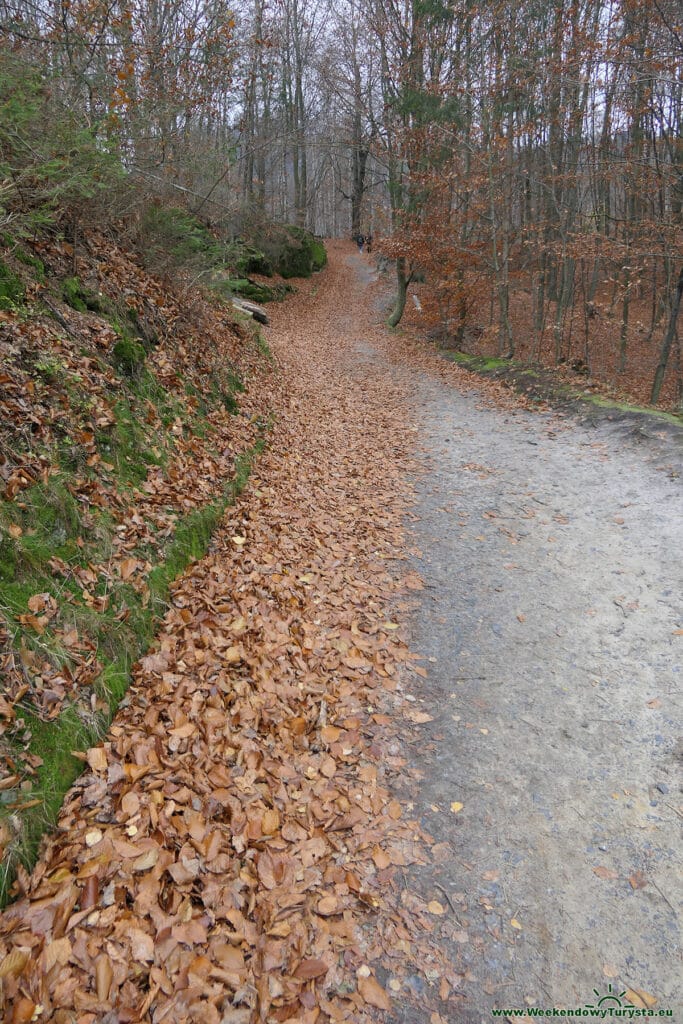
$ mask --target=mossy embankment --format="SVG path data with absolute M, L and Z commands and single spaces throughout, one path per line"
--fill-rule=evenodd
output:
M 178 574 L 206 551 L 214 528 L 247 480 L 254 460 L 266 442 L 270 418 L 267 379 L 274 367 L 253 325 L 236 316 L 219 288 L 188 286 L 186 274 L 150 273 L 150 265 L 161 263 L 163 246 L 135 257 L 103 235 L 90 233 L 75 254 L 73 245 L 57 237 L 16 241 L 6 237 L 0 257 L 0 672 L 0 901 L 7 902 L 35 857 L 41 837 L 55 819 L 64 795 L 80 770 L 85 751 L 103 735 L 126 691 L 132 666 L 147 651 Z M 180 259 L 217 266 L 204 229 L 188 237 L 187 223 L 174 240 L 191 251 L 172 254 L 176 269 Z M 162 222 L 178 229 L 178 215 L 170 214 Z
M 444 351 L 444 357 L 480 376 L 496 380 L 528 399 L 533 404 L 569 408 L 578 415 L 594 420 L 602 418 L 617 422 L 646 420 L 655 425 L 664 426 L 677 432 L 683 430 L 683 415 L 620 400 L 608 386 L 587 378 L 584 368 L 580 366 L 577 370 L 557 368 L 551 369 L 507 359 L 469 355 L 462 352 Z

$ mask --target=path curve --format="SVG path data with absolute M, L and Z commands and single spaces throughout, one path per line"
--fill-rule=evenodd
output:
M 492 1008 L 581 1008 L 612 992 L 637 1006 L 680 1007 L 679 930 L 680 887 L 680 774 L 681 592 L 681 448 L 671 436 L 658 435 L 654 419 L 647 431 L 606 421 L 590 426 L 560 414 L 494 407 L 475 387 L 455 383 L 434 365 L 412 379 L 412 404 L 424 443 L 412 535 L 418 550 L 413 560 L 426 585 L 412 615 L 412 647 L 429 659 L 428 677 L 408 694 L 432 720 L 408 743 L 409 761 L 402 790 L 436 844 L 435 864 L 413 872 L 410 881 L 426 899 L 447 897 L 448 911 L 436 936 L 461 974 L 461 1005 L 443 1018 L 460 1022 L 490 1021 Z M 360 345 L 359 359 L 386 361 L 388 356 Z M 428 1021 L 407 1008 L 395 1021 Z M 367 267 L 358 268 L 359 280 L 368 286 Z

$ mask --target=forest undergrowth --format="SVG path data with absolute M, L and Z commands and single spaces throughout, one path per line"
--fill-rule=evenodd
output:
M 81 238 L 77 253 L 71 243 L 48 236 L 7 246 L 2 263 L 15 290 L 0 312 L 0 482 L 0 665 L 4 682 L 0 702 L 0 890 L 3 900 L 16 893 L 36 855 L 41 834 L 53 825 L 66 790 L 83 768 L 84 751 L 104 734 L 129 683 L 131 667 L 147 649 L 167 604 L 171 582 L 194 559 L 202 555 L 223 512 L 246 482 L 254 459 L 265 443 L 269 422 L 268 401 L 261 383 L 271 370 L 263 345 L 250 322 L 240 322 L 229 303 L 172 275 L 155 277 L 108 235 L 93 232 Z

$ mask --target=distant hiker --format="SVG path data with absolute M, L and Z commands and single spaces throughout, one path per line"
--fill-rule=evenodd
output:
M 372 234 L 368 234 L 365 239 L 366 250 L 369 255 L 372 250 L 373 237 Z
M 358 245 L 359 253 L 362 254 L 365 241 L 363 234 L 358 234 L 356 240 Z

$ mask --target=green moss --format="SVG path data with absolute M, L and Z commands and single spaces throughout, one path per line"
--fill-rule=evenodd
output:
M 124 399 L 116 403 L 114 410 L 116 420 L 109 446 L 108 460 L 114 464 L 116 477 L 125 486 L 138 486 L 145 480 L 150 465 L 163 465 L 164 460 L 162 456 L 153 450 L 143 426 L 129 401 Z
M 25 265 L 31 268 L 34 272 L 35 279 L 40 283 L 44 283 L 46 278 L 45 264 L 39 258 L 27 252 L 21 248 L 17 248 L 14 252 L 15 258 Z
M 82 605 L 68 606 L 64 612 L 65 621 L 69 619 L 83 632 L 95 638 L 103 668 L 94 686 L 100 703 L 98 713 L 68 705 L 55 721 L 45 722 L 30 712 L 23 712 L 22 741 L 29 731 L 31 751 L 44 759 L 29 796 L 40 801 L 39 805 L 20 812 L 21 831 L 11 844 L 0 871 L 0 905 L 4 905 L 11 896 L 11 885 L 19 862 L 29 868 L 33 865 L 41 836 L 56 820 L 64 795 L 82 769 L 82 762 L 72 756 L 71 751 L 84 751 L 100 741 L 129 685 L 132 666 L 148 649 L 160 619 L 167 609 L 171 584 L 191 562 L 205 555 L 212 534 L 226 510 L 245 486 L 255 459 L 266 444 L 263 435 L 254 446 L 236 459 L 234 475 L 218 498 L 179 520 L 163 554 L 163 559 L 148 575 L 149 594 L 147 599 L 126 582 L 108 580 L 109 606 L 103 613 Z M 56 593 L 55 581 L 48 575 L 41 577 L 35 574 L 13 584 L 0 582 L 0 610 L 6 617 L 25 612 L 29 597 L 50 588 Z M 44 655 L 68 663 L 68 655 L 55 638 L 45 634 L 36 639 Z M 0 557 L 7 539 L 0 533 Z M 0 817 L 13 812 L 9 807 L 0 811 Z M 31 640 L 24 627 L 22 634 L 24 641 Z M 8 561 L 15 567 L 11 553 Z
M 520 366 L 523 364 L 516 364 L 508 360 L 500 358 L 474 356 L 461 352 L 456 351 L 444 353 L 446 358 L 476 372 L 488 373 L 501 369 L 509 369 L 514 366 Z
M 114 346 L 112 350 L 112 359 L 115 366 L 118 371 L 126 376 L 133 377 L 140 373 L 144 364 L 146 356 L 145 348 L 137 342 L 125 337 L 119 340 Z
M 87 722 L 74 708 L 69 707 L 56 720 L 45 722 L 28 712 L 22 712 L 24 727 L 31 735 L 31 750 L 43 760 L 34 779 L 32 789 L 21 794 L 22 799 L 39 799 L 41 804 L 22 813 L 19 809 L 12 819 L 19 824 L 18 834 L 8 848 L 0 864 L 0 906 L 5 906 L 10 897 L 10 890 L 19 863 L 29 868 L 34 864 L 42 836 L 55 822 L 65 795 L 82 770 L 82 762 L 71 755 L 71 751 L 87 749 L 98 742 L 103 730 L 104 722 L 94 718 Z M 12 805 L 2 809 L 2 816 L 12 813 Z
M 10 309 L 25 302 L 25 290 L 22 282 L 18 275 L 13 271 L 2 261 L 0 261 L 0 309 Z
M 312 263 L 314 271 L 318 271 L 324 268 L 327 263 L 327 252 L 322 240 L 314 236 L 311 244 L 312 254 Z
M 241 252 L 236 261 L 235 266 L 236 271 L 245 277 L 251 274 L 258 274 L 269 277 L 272 276 L 273 268 L 271 260 L 259 249 L 254 246 L 245 243 L 241 243 Z
M 99 313 L 106 311 L 108 304 L 102 295 L 86 288 L 76 276 L 65 279 L 62 283 L 62 298 L 71 308 L 84 313 L 89 311 Z
M 671 424 L 679 426 L 683 425 L 683 415 L 667 412 L 650 407 L 636 405 L 607 398 L 601 395 L 587 394 L 583 392 L 573 392 L 574 396 L 599 407 L 628 413 L 645 414 Z

